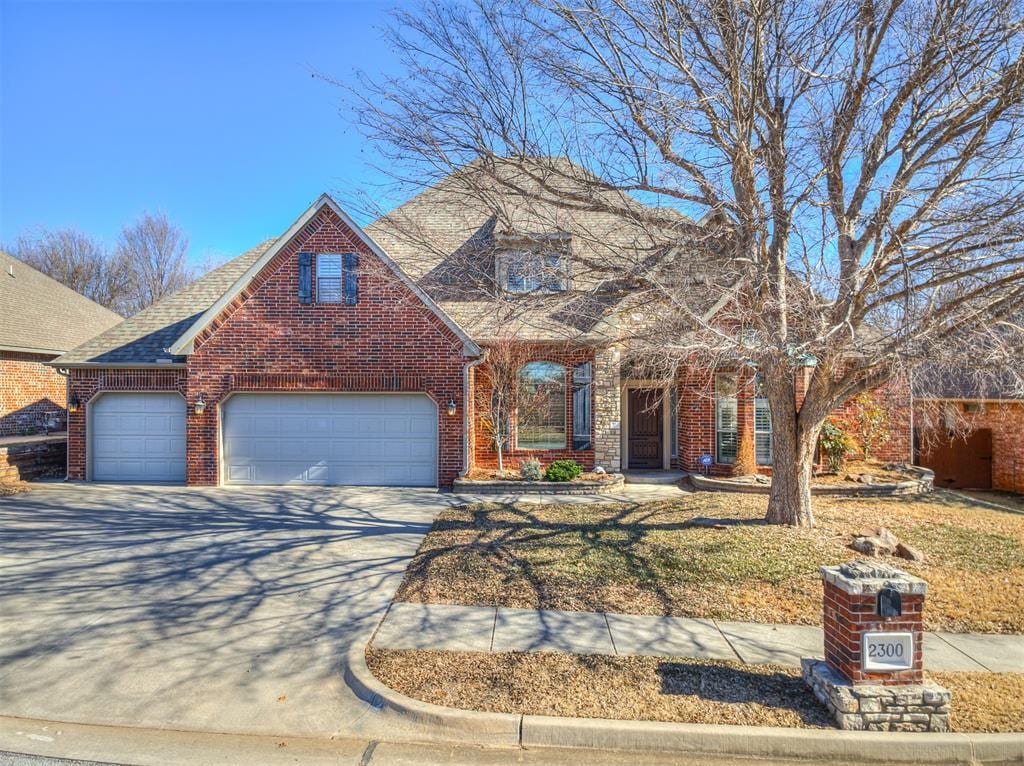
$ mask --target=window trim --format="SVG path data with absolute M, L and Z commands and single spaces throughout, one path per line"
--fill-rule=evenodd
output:
M 560 363 L 542 359 L 528 362 L 522 365 L 517 373 L 521 385 L 524 385 L 523 376 L 524 371 L 531 366 L 540 365 L 558 369 L 558 378 L 559 396 L 552 398 L 560 403 L 561 423 L 561 444 L 554 446 L 524 446 L 521 442 L 523 429 L 518 404 L 515 413 L 514 450 L 519 451 L 538 452 L 556 450 L 563 450 L 567 448 L 569 435 L 568 422 L 569 417 L 566 399 L 568 394 L 567 377 L 567 368 Z M 546 421 L 542 426 L 547 427 Z
M 533 250 L 529 249 L 510 249 L 499 255 L 497 261 L 498 279 L 501 289 L 513 295 L 548 294 L 564 292 L 569 289 L 569 254 L 556 249 Z M 512 286 L 511 278 L 514 272 L 522 272 L 519 286 Z M 559 278 L 557 284 L 551 277 L 557 274 Z
M 760 466 L 771 466 L 773 463 L 772 422 L 770 405 L 763 391 L 763 375 L 759 372 L 754 379 L 754 429 L 755 451 L 755 463 Z M 767 459 L 762 459 L 757 443 L 759 436 L 768 436 L 767 445 Z M 764 429 L 758 427 L 758 411 L 764 411 L 767 417 L 768 427 Z
M 343 254 L 339 253 L 316 253 L 316 260 L 315 287 L 315 302 L 318 304 L 342 304 L 344 300 L 344 277 Z M 326 300 L 321 297 L 322 294 L 321 283 L 329 280 L 337 282 L 337 300 Z M 321 277 L 322 264 L 328 259 L 336 259 L 337 263 L 337 277 Z
M 715 373 L 714 380 L 714 409 L 715 459 L 717 464 L 730 465 L 735 464 L 738 448 L 738 377 L 735 372 L 729 373 Z M 733 425 L 731 429 L 722 429 L 721 424 L 722 402 L 732 402 L 732 417 Z M 723 455 L 721 434 L 732 434 L 732 454 L 731 458 Z M 726 378 L 732 378 L 732 396 L 719 395 L 719 381 Z

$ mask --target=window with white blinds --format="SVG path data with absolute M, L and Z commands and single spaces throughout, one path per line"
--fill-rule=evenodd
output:
M 342 297 L 342 254 L 317 254 L 316 272 L 317 290 L 316 299 L 318 303 L 341 303 Z
M 716 462 L 724 464 L 731 464 L 735 462 L 737 453 L 737 380 L 735 374 L 716 374 L 715 379 L 716 456 Z
M 755 423 L 755 443 L 756 461 L 758 465 L 772 465 L 772 427 L 770 407 L 764 389 L 763 376 L 759 373 L 755 379 L 754 417 Z

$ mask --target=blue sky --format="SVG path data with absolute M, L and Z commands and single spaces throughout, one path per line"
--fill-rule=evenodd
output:
M 107 241 L 142 211 L 162 209 L 189 234 L 193 261 L 231 256 L 284 230 L 321 191 L 344 192 L 384 182 L 369 166 L 375 155 L 339 111 L 344 93 L 311 74 L 318 71 L 343 80 L 359 68 L 371 73 L 394 71 L 395 63 L 379 32 L 396 1 L 280 2 L 35 2 L 0 0 L 0 242 L 8 242 L 36 227 L 77 227 Z

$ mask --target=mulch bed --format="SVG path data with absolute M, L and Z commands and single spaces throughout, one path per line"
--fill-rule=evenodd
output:
M 924 552 L 926 561 L 887 560 L 930 583 L 924 618 L 926 629 L 960 632 L 1024 633 L 1024 516 L 997 511 L 949 493 L 900 498 L 817 498 L 814 503 L 818 526 L 812 530 L 763 525 L 767 497 L 732 493 L 692 493 L 675 500 L 641 504 L 543 505 L 489 503 L 448 510 L 439 515 L 406 573 L 396 599 L 416 602 L 669 615 L 773 623 L 820 624 L 821 598 L 819 567 L 864 557 L 848 547 L 854 534 L 868 527 L 888 527 L 904 542 Z
M 833 728 L 833 719 L 803 683 L 796 668 L 680 658 L 622 657 L 536 653 L 493 653 L 384 650 L 369 649 L 366 662 L 375 676 L 389 687 L 415 699 L 446 706 L 494 712 L 612 719 L 668 721 L 691 723 L 797 727 L 802 728 Z M 931 673 L 932 678 L 953 691 L 951 726 L 957 732 L 1008 732 L 1024 730 L 1024 674 L 960 673 Z

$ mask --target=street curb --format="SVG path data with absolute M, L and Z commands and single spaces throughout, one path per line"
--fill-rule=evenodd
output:
M 490 713 L 446 707 L 415 700 L 386 686 L 371 674 L 365 659 L 365 648 L 354 643 L 347 656 L 345 680 L 356 694 L 375 708 L 420 724 L 441 728 L 445 734 L 464 744 L 517 746 L 522 748 L 547 747 L 718 755 L 822 761 L 844 761 L 921 764 L 1024 764 L 1024 733 L 1009 734 L 862 732 L 820 729 L 693 724 L 647 721 L 631 721 Z
M 371 673 L 366 663 L 365 654 L 367 646 L 355 642 L 348 651 L 344 673 L 344 680 L 356 695 L 376 710 L 396 716 L 404 722 L 426 726 L 439 731 L 441 739 L 493 746 L 520 747 L 522 715 L 484 712 L 445 707 L 424 702 L 408 697 L 386 686 Z

